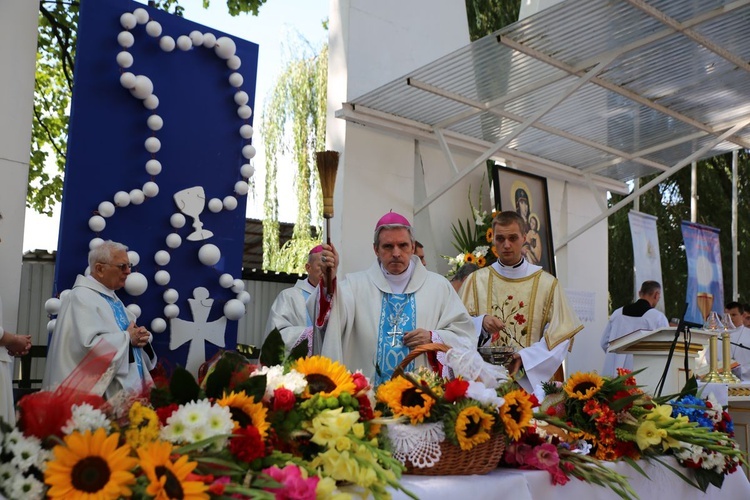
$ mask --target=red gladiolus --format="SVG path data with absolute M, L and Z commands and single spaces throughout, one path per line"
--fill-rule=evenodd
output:
M 169 405 L 155 409 L 157 415 L 162 426 L 167 425 L 167 420 L 173 413 L 179 409 L 179 406 L 174 403 Z
M 452 403 L 465 397 L 466 393 L 468 389 L 469 385 L 468 381 L 461 379 L 453 379 L 445 384 L 445 391 L 444 396 L 447 401 Z

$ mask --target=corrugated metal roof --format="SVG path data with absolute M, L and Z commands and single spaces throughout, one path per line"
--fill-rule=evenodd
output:
M 478 151 L 502 144 L 494 158 L 516 160 L 516 164 L 557 168 L 562 178 L 593 179 L 608 188 L 624 188 L 624 182 L 642 176 L 668 171 L 675 165 L 697 153 L 700 160 L 740 147 L 750 147 L 750 130 L 744 127 L 750 115 L 750 0 L 595 0 L 579 1 L 571 0 L 554 6 L 481 39 L 345 104 L 338 116 L 364 124 L 432 138 L 439 129 L 450 144 Z M 723 140 L 719 137 L 733 127 L 738 128 Z

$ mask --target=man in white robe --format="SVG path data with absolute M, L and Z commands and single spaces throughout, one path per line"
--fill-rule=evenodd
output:
M 308 277 L 302 280 L 298 280 L 293 287 L 281 291 L 272 304 L 264 333 L 264 339 L 275 327 L 281 333 L 286 349 L 290 350 L 304 340 L 308 340 L 308 354 L 313 353 L 313 323 L 307 309 L 307 300 L 314 293 L 322 275 L 320 261 L 322 246 L 318 245 L 310 251 L 305 268 Z
M 316 316 L 316 324 L 324 334 L 322 355 L 344 363 L 350 370 L 360 370 L 376 384 L 388 380 L 410 350 L 424 344 L 435 342 L 466 349 L 475 349 L 476 337 L 471 319 L 452 286 L 444 277 L 426 270 L 414 253 L 414 235 L 409 220 L 391 211 L 376 223 L 373 248 L 377 259 L 366 271 L 351 273 L 340 283 L 336 283 L 335 277 L 339 254 L 331 245 L 324 245 L 321 259 L 324 268 L 331 268 L 332 290 L 324 290 L 323 283 L 319 289 L 320 310 Z M 442 369 L 439 364 L 441 356 L 421 356 L 405 369 L 410 370 L 417 366 L 429 365 L 436 369 Z
M 732 361 L 738 363 L 732 370 L 733 374 L 741 379 L 743 382 L 750 381 L 750 328 L 744 326 L 743 321 L 746 312 L 743 305 L 738 302 L 730 302 L 725 305 L 725 313 L 729 315 L 735 328 L 730 331 L 730 339 L 731 345 L 730 349 Z M 718 368 L 722 369 L 723 352 L 721 339 L 719 339 L 717 357 L 719 364 Z
M 31 347 L 31 339 L 30 335 L 20 335 L 7 331 L 2 328 L 3 308 L 2 301 L 0 298 L 0 419 L 11 425 L 16 425 L 13 391 L 13 376 L 14 356 L 21 356 L 27 354 Z
M 510 374 L 520 374 L 516 380 L 527 392 L 532 393 L 543 383 L 551 379 L 563 362 L 571 345 L 573 336 L 584 327 L 569 305 L 564 293 L 556 278 L 539 267 L 528 262 L 522 255 L 523 247 L 526 242 L 526 223 L 516 212 L 506 211 L 498 214 L 493 220 L 493 244 L 498 256 L 498 261 L 471 274 L 460 290 L 461 297 L 470 315 L 474 317 L 475 327 L 480 334 L 480 339 L 492 345 L 510 345 L 517 349 L 509 366 Z
M 655 308 L 661 297 L 661 285 L 655 281 L 644 281 L 639 291 L 639 299 L 634 303 L 621 307 L 613 312 L 606 327 L 601 336 L 600 344 L 603 350 L 607 352 L 610 343 L 630 333 L 640 330 L 650 331 L 670 326 L 665 314 Z M 602 375 L 613 377 L 617 376 L 617 368 L 623 368 L 633 371 L 633 356 L 628 354 L 606 353 L 605 360 Z
M 101 348 L 100 342 L 109 344 L 106 350 L 114 349 L 114 357 L 94 389 L 86 389 L 110 398 L 122 390 L 139 393 L 154 383 L 149 371 L 155 367 L 157 357 L 150 343 L 152 338 L 146 327 L 136 326 L 134 314 L 126 308 L 115 292 L 123 287 L 131 269 L 126 246 L 110 240 L 91 250 L 88 257 L 90 276 L 78 276 L 72 290 L 63 299 L 50 342 L 43 385 L 43 389 L 54 389 L 76 369 L 90 351 Z

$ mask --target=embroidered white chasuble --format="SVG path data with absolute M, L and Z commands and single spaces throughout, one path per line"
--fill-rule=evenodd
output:
M 505 266 L 495 263 L 472 273 L 461 288 L 461 297 L 470 315 L 478 317 L 488 314 L 500 317 L 506 324 L 505 332 L 494 338 L 496 345 L 512 345 L 522 356 L 525 375 L 519 382 L 528 392 L 533 392 L 536 386 L 550 379 L 564 359 L 573 337 L 583 326 L 571 307 L 557 279 L 537 266 L 524 260 L 516 267 Z

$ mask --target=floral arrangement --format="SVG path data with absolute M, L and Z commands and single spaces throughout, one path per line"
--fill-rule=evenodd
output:
M 468 263 L 475 264 L 481 269 L 497 259 L 498 255 L 493 243 L 492 220 L 496 214 L 494 210 L 490 213 L 482 211 L 475 207 L 471 199 L 471 191 L 469 191 L 469 202 L 473 220 L 466 219 L 465 223 L 460 220 L 451 226 L 454 239 L 453 246 L 460 253 L 454 257 L 442 255 L 447 260 L 450 267 L 447 275 L 448 279 L 453 276 L 461 266 Z M 476 205 L 481 206 L 482 191 L 481 187 Z
M 524 348 L 525 344 L 520 341 L 527 333 L 527 329 L 528 325 L 526 312 L 527 308 L 524 301 L 515 300 L 513 295 L 508 295 L 501 304 L 493 304 L 492 309 L 492 314 L 497 317 L 504 323 L 505 327 L 501 330 L 492 334 L 488 345 L 492 347 L 499 346 L 513 346 L 517 349 Z
M 656 399 L 642 392 L 638 387 L 632 372 L 618 368 L 618 378 L 603 377 L 595 373 L 575 373 L 564 383 L 549 383 L 544 386 L 545 397 L 535 418 L 547 422 L 539 427 L 543 436 L 564 444 L 566 450 L 587 454 L 596 459 L 609 461 L 624 460 L 635 466 L 634 460 L 641 458 L 658 460 L 663 455 L 674 455 L 680 464 L 690 471 L 693 479 L 673 469 L 681 477 L 704 492 L 711 483 L 720 488 L 725 475 L 733 472 L 746 460 L 733 438 L 733 427 L 729 415 L 710 397 L 705 401 L 697 397 L 697 386 L 692 379 L 677 397 Z M 518 462 L 518 458 L 510 457 L 510 463 Z M 553 481 L 559 478 L 552 469 Z M 628 498 L 624 491 L 621 496 Z
M 453 369 L 457 377 L 447 378 L 423 367 L 411 372 L 397 371 L 391 379 L 378 387 L 376 395 L 376 408 L 385 416 L 394 419 L 387 427 L 395 458 L 420 468 L 433 467 L 439 463 L 442 454 L 441 443 L 448 442 L 462 452 L 469 452 L 486 443 L 499 439 L 503 447 L 507 437 L 520 436 L 532 417 L 532 401 L 525 391 L 514 387 L 504 367 L 485 364 L 476 351 L 449 349 L 444 357 L 445 365 Z M 502 451 L 498 448 L 496 465 Z
M 388 487 L 400 489 L 401 464 L 385 449 L 373 406 L 374 396 L 370 382 L 360 373 L 350 373 L 341 365 L 321 356 L 287 358 L 278 364 L 284 349 L 277 331 L 264 344 L 259 367 L 235 352 L 227 352 L 212 362 L 206 376 L 197 382 L 186 370 L 176 369 L 170 378 L 155 376 L 156 385 L 148 394 L 111 401 L 57 401 L 54 424 L 35 422 L 35 417 L 21 410 L 18 428 L 0 427 L 0 492 L 10 498 L 175 498 L 192 499 L 227 498 L 296 499 L 349 498 L 348 490 L 364 489 L 376 499 L 389 498 Z M 51 393 L 41 392 L 38 397 L 47 400 Z

